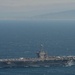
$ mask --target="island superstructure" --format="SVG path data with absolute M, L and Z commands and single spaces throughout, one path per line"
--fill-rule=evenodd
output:
M 24 57 L 18 58 L 4 59 L 0 59 L 0 67 L 4 68 L 9 67 L 45 67 L 58 66 L 71 66 L 75 64 L 75 56 L 49 56 L 43 49 L 43 45 L 41 45 L 41 48 L 39 52 L 37 52 L 37 58 L 22 58 Z

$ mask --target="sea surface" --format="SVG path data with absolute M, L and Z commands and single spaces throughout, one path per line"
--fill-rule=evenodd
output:
M 69 56 L 75 55 L 75 21 L 73 20 L 37 20 L 39 21 L 35 20 L 33 20 L 29 21 L 31 20 L 19 21 L 13 21 L 15 20 L 11 21 L 12 20 L 8 21 L 8 20 L 6 21 L 0 20 L 0 59 L 7 58 L 15 58 L 26 57 L 30 58 L 37 57 L 36 53 L 40 50 L 40 45 L 43 44 L 44 48 L 44 50 L 49 54 L 47 55 L 56 56 L 64 56 L 71 55 Z M 0 68 L 0 75 L 75 75 L 75 66 L 66 66 L 68 67 L 64 66 L 66 67 L 43 67 L 27 68 Z

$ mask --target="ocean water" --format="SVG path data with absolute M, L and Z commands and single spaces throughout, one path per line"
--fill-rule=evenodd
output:
M 12 58 L 29 57 L 37 57 L 36 54 L 40 49 L 40 45 L 43 44 L 44 46 L 44 50 L 49 54 L 47 55 L 55 56 L 59 55 L 60 56 L 75 55 L 75 21 L 69 20 L 56 20 L 58 21 L 52 20 L 44 20 L 40 21 L 42 20 L 37 21 L 35 20 L 30 21 L 26 20 L 28 21 L 0 21 L 0 59 L 5 58 Z M 49 67 L 43 68 L 45 67 L 31 68 L 0 68 L 0 75 L 75 75 L 75 66 L 70 66 L 68 67 Z

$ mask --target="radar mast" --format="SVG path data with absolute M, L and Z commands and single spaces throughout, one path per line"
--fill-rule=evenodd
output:
M 40 51 L 44 51 L 43 46 L 44 48 L 43 44 L 41 44 L 41 48 Z
M 47 58 L 47 54 L 44 50 L 43 47 L 44 47 L 41 43 L 41 48 L 39 52 L 37 54 L 38 58 L 43 59 Z

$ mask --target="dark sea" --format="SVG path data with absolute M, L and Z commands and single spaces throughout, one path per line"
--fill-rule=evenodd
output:
M 75 21 L 73 20 L 37 20 L 39 21 L 35 20 L 33 20 L 29 21 L 31 20 L 19 21 L 5 21 L 1 20 L 0 23 L 0 59 L 7 58 L 15 58 L 26 57 L 30 58 L 37 57 L 36 54 L 40 49 L 40 45 L 43 44 L 44 46 L 44 50 L 49 54 L 47 55 L 56 56 L 64 56 L 71 55 L 69 56 L 75 55 Z M 70 66 L 68 67 L 41 67 L 25 68 L 0 68 L 0 75 L 75 75 L 75 66 Z

